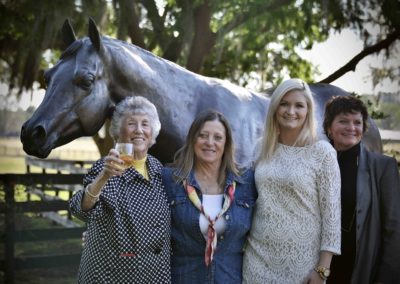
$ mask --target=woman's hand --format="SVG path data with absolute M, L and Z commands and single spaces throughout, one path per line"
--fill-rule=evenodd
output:
M 101 173 L 97 176 L 93 182 L 86 187 L 84 196 L 82 202 L 81 207 L 83 211 L 87 211 L 93 208 L 98 199 L 100 195 L 104 185 L 107 183 L 108 179 L 115 175 L 120 176 L 124 173 L 124 169 L 120 165 L 124 164 L 123 160 L 119 159 L 119 153 L 114 149 L 110 149 L 109 153 L 104 159 L 104 167 Z
M 119 176 L 123 175 L 125 169 L 120 165 L 123 165 L 123 160 L 119 159 L 119 152 L 114 149 L 110 149 L 109 153 L 108 154 L 104 159 L 105 164 L 104 166 L 103 173 L 102 173 L 104 177 L 109 178 L 115 175 Z
M 312 270 L 307 277 L 305 283 L 308 284 L 323 284 L 325 282 L 315 270 Z

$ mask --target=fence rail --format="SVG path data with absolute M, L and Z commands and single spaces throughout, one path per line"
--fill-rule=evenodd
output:
M 75 264 L 79 264 L 80 253 L 63 254 L 55 255 L 25 256 L 20 258 L 15 257 L 15 244 L 18 242 L 43 241 L 47 241 L 76 238 L 80 238 L 85 227 L 73 228 L 65 228 L 33 230 L 16 230 L 15 225 L 15 217 L 17 213 L 28 212 L 42 212 L 49 211 L 68 210 L 68 202 L 63 200 L 46 200 L 36 201 L 16 202 L 15 197 L 15 189 L 17 185 L 32 186 L 45 186 L 50 189 L 53 185 L 67 185 L 82 184 L 83 174 L 73 173 L 75 174 L 0 174 L 1 189 L 4 191 L 4 202 L 0 202 L 0 213 L 5 215 L 5 232 L 0 235 L 0 239 L 4 244 L 4 260 L 0 261 L 0 270 L 4 270 L 4 277 L 5 283 L 14 283 L 15 273 L 16 270 L 30 268 L 44 268 Z
M 77 149 L 73 148 L 71 149 L 65 148 L 61 149 L 57 148 L 50 153 L 50 157 L 54 158 L 63 159 L 71 159 L 71 157 L 80 157 L 77 159 L 88 160 L 93 160 L 99 158 L 99 151 L 95 148 L 89 148 Z M 10 145 L 9 143 L 5 144 L 0 144 L 0 156 L 5 157 L 25 157 L 26 155 L 22 147 L 21 143 Z

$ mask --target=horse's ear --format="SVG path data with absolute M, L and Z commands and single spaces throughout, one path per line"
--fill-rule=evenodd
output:
M 61 30 L 63 39 L 64 42 L 67 47 L 71 44 L 76 40 L 76 37 L 73 29 L 70 23 L 69 19 L 66 19 L 63 25 Z
M 88 34 L 91 41 L 97 52 L 99 52 L 102 47 L 102 45 L 100 35 L 95 22 L 90 16 L 89 19 L 89 23 Z

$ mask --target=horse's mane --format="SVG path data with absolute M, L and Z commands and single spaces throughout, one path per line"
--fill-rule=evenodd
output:
M 122 46 L 131 52 L 135 54 L 141 53 L 141 58 L 143 59 L 147 58 L 151 60 L 146 62 L 151 65 L 151 62 L 159 64 L 159 63 L 164 64 L 173 68 L 173 69 L 180 70 L 187 74 L 190 73 L 196 76 L 201 76 L 201 75 L 194 73 L 179 65 L 174 62 L 170 61 L 155 54 L 134 44 L 124 41 L 106 36 L 102 36 L 102 40 L 103 44 L 107 46 L 111 50 L 118 51 Z M 115 52 L 114 55 L 118 57 L 124 56 L 123 52 Z M 212 79 L 215 80 L 215 78 Z
M 66 50 L 63 51 L 60 57 L 60 59 L 62 59 L 66 57 L 70 56 L 76 53 L 78 49 L 80 49 L 83 44 L 83 40 L 81 39 L 77 40 L 75 40 L 72 44 L 68 46 Z
M 160 57 L 147 50 L 128 42 L 113 38 L 108 37 L 106 36 L 102 36 L 102 40 L 103 44 L 114 47 L 119 47 L 122 45 L 128 48 L 129 50 L 134 51 L 139 51 L 151 57 L 155 58 L 159 58 L 161 59 Z M 165 59 L 162 58 L 164 61 Z

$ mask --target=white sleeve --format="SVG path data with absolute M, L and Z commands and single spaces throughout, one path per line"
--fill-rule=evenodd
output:
M 331 252 L 335 254 L 340 254 L 341 252 L 341 189 L 340 169 L 338 165 L 336 152 L 331 145 L 327 145 L 324 149 L 324 155 L 318 176 L 318 180 L 317 182 L 319 197 L 318 195 L 322 222 L 321 241 L 321 250 Z

